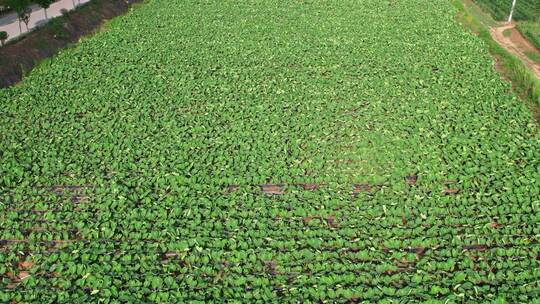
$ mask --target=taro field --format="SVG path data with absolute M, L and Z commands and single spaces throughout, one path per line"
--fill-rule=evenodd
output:
M 540 296 L 540 135 L 532 114 L 496 71 L 494 63 L 482 41 L 455 21 L 456 10 L 447 0 L 279 1 L 237 1 L 151 0 L 133 8 L 131 12 L 108 23 L 104 29 L 38 66 L 18 85 L 0 92 L 0 302 L 23 303 L 220 303 L 537 303 Z

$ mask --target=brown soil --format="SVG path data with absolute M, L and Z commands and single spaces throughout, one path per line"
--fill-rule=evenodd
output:
M 78 41 L 80 37 L 94 33 L 102 25 L 104 21 L 123 14 L 127 12 L 131 4 L 142 1 L 142 0 L 96 0 L 77 10 L 68 13 L 59 20 L 55 20 L 40 29 L 34 31 L 18 40 L 11 43 L 0 49 L 0 87 L 9 87 L 19 82 L 25 74 L 43 59 L 53 56 L 60 50 Z M 59 21 L 58 26 L 52 25 Z
M 353 190 L 353 196 L 357 196 L 361 193 L 369 193 L 372 191 L 373 187 L 369 184 L 355 184 Z
M 405 178 L 407 183 L 407 184 L 412 185 L 410 186 L 416 185 L 417 181 L 417 176 L 416 174 L 412 174 L 410 175 Z
M 225 194 L 227 194 L 227 195 L 232 193 L 238 190 L 240 186 L 238 185 L 231 185 L 227 186 L 225 190 Z
M 526 65 L 530 67 L 538 79 L 540 79 L 540 65 L 526 56 L 524 52 L 532 52 L 538 54 L 540 57 L 540 51 L 535 48 L 526 38 L 522 36 L 520 32 L 515 28 L 515 24 L 509 24 L 502 26 L 493 28 L 490 30 L 493 38 L 503 47 L 508 51 L 516 56 L 522 60 Z M 509 37 L 504 36 L 503 32 L 508 29 L 512 31 Z
M 319 186 L 320 185 L 316 184 L 304 183 L 306 184 L 301 184 L 301 186 L 302 186 L 304 190 L 309 191 L 313 191 L 318 190 Z
M 281 185 L 267 184 L 263 184 L 265 185 L 260 185 L 261 189 L 262 189 L 263 193 L 271 195 L 280 195 L 284 193 L 283 189 Z

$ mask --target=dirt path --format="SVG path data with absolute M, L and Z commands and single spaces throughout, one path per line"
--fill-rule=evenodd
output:
M 522 36 L 520 32 L 516 29 L 515 24 L 510 24 L 502 26 L 491 28 L 490 32 L 493 38 L 503 47 L 508 51 L 521 59 L 526 65 L 530 67 L 538 79 L 540 79 L 540 65 L 526 56 L 525 53 L 529 51 L 538 54 L 540 57 L 540 52 Z M 507 29 L 511 30 L 511 34 L 507 37 L 502 33 Z

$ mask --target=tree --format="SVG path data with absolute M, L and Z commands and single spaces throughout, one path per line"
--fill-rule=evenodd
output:
M 54 1 L 55 0 L 36 0 L 34 1 L 44 9 L 45 17 L 48 21 L 47 10 Z
M 27 31 L 30 29 L 28 29 L 28 25 L 30 18 L 30 17 L 32 10 L 30 7 L 27 7 L 23 12 L 20 16 L 19 14 L 19 19 L 23 21 L 25 24 Z
M 516 3 L 516 0 L 513 0 L 512 5 L 512 6 L 508 20 L 508 23 L 511 23 L 512 21 L 514 11 Z
M 5 0 L 5 3 L 12 9 L 17 13 L 19 24 L 20 33 L 22 33 L 21 22 L 25 22 L 28 30 L 28 24 L 30 17 L 31 10 L 30 6 L 31 4 L 30 0 Z
M 9 36 L 7 32 L 5 31 L 0 31 L 0 41 L 2 46 L 4 46 L 5 42 L 8 38 Z
M 0 0 L 0 11 L 7 10 L 9 6 L 7 2 L 9 1 L 6 0 Z

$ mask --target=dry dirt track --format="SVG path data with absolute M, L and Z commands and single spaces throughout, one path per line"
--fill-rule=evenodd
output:
M 540 65 L 526 56 L 525 52 L 529 51 L 534 52 L 540 55 L 540 51 L 539 51 L 523 37 L 519 31 L 515 28 L 515 24 L 510 24 L 499 27 L 491 28 L 491 34 L 494 39 L 503 47 L 510 52 L 518 57 L 529 66 L 534 73 L 539 80 L 540 78 Z M 511 29 L 511 35 L 507 37 L 504 36 L 503 32 L 508 29 Z

